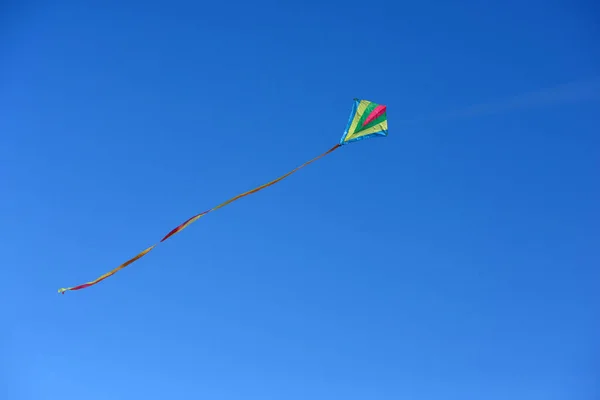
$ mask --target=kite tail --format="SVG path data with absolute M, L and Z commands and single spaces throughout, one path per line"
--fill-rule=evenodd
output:
M 144 250 L 134 257 L 107 273 L 92 281 L 77 286 L 66 288 L 62 288 L 57 291 L 63 295 L 66 291 L 71 291 L 83 289 L 94 285 L 111 276 L 117 272 L 143 257 L 155 248 L 159 243 L 163 242 L 172 236 L 180 232 L 184 229 L 203 216 L 209 213 L 225 206 L 244 197 L 257 192 L 275 184 L 319 159 L 324 157 L 342 146 L 339 143 L 324 153 L 308 161 L 289 172 L 271 181 L 256 188 L 243 193 L 236 196 L 208 210 L 194 216 L 190 218 L 172 230 L 157 243 Z

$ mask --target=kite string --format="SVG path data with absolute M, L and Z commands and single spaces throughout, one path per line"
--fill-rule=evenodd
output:
M 289 172 L 271 181 L 256 188 L 238 195 L 208 210 L 194 216 L 190 218 L 172 230 L 159 242 L 149 247 L 138 254 L 134 257 L 105 274 L 94 280 L 77 286 L 66 288 L 62 288 L 57 291 L 63 295 L 66 291 L 71 291 L 83 289 L 94 285 L 111 276 L 117 272 L 143 257 L 156 247 L 160 243 L 183 230 L 201 217 L 209 213 L 225 206 L 248 195 L 253 194 L 273 185 L 288 177 L 299 170 L 324 157 L 342 146 L 339 143 L 327 151 L 297 167 Z

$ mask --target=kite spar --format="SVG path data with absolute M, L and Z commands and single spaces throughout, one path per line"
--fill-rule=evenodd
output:
M 354 99 L 353 107 L 343 135 L 339 142 L 329 150 L 276 179 L 251 190 L 238 195 L 208 210 L 198 214 L 190 218 L 172 230 L 157 243 L 147 248 L 134 257 L 112 270 L 92 281 L 73 287 L 59 289 L 58 292 L 63 294 L 67 291 L 73 291 L 83 289 L 92 286 L 113 275 L 117 272 L 143 257 L 151 251 L 159 244 L 181 231 L 205 215 L 244 197 L 257 192 L 275 184 L 317 160 L 331 153 L 342 146 L 349 143 L 373 137 L 382 136 L 387 136 L 388 132 L 387 113 L 387 106 L 374 103 L 370 101 L 358 99 Z

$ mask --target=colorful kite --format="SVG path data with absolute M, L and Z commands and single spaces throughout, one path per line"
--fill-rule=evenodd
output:
M 147 248 L 131 259 L 109 272 L 90 282 L 68 288 L 62 288 L 57 291 L 62 294 L 67 291 L 83 289 L 94 285 L 107 278 L 136 261 L 147 254 L 152 250 L 160 243 L 178 233 L 202 217 L 209 213 L 225 206 L 241 198 L 257 192 L 270 186 L 280 181 L 317 160 L 329 154 L 343 145 L 356 141 L 378 136 L 387 136 L 388 132 L 387 113 L 385 105 L 380 105 L 366 100 L 354 99 L 352 111 L 343 135 L 339 143 L 324 153 L 305 163 L 291 171 L 272 181 L 246 192 L 236 196 L 208 210 L 194 216 L 190 218 L 172 230 L 157 243 Z

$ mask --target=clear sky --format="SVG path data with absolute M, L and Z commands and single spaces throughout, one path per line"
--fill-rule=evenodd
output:
M 235 0 L 226 2 L 3 2 L 0 24 L 0 264 L 3 276 L 0 337 L 0 398 L 11 400 L 95 399 L 426 400 L 579 400 L 597 398 L 600 366 L 599 215 L 600 93 L 599 7 L 591 1 L 443 1 L 395 2 L 322 1 L 288 2 Z M 342 134 L 355 96 L 388 105 L 389 136 L 348 145 L 277 185 L 206 216 L 138 262 L 90 289 L 58 295 L 57 289 L 90 281 L 143 250 L 190 216 L 274 178 L 333 146 Z

